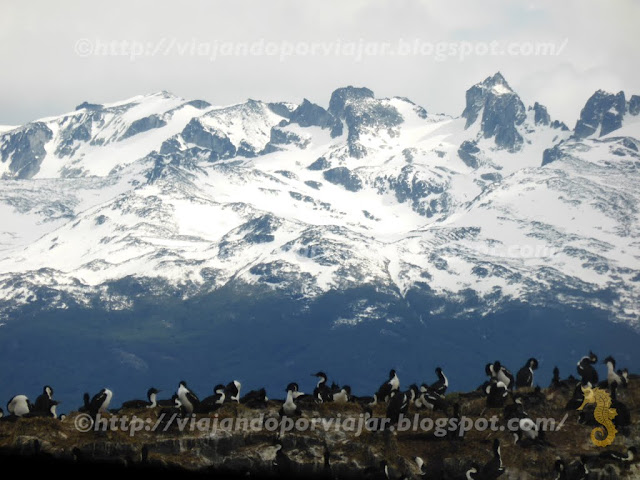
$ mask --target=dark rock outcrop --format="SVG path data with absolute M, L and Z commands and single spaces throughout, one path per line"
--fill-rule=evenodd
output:
M 121 138 L 121 140 L 125 139 L 146 131 L 153 129 L 160 128 L 167 125 L 167 122 L 158 115 L 150 115 L 150 116 L 139 119 L 132 122 L 128 129 L 124 133 Z
M 458 155 L 465 164 L 471 168 L 478 168 L 479 164 L 478 158 L 475 156 L 481 151 L 477 146 L 477 142 L 468 140 L 463 142 L 460 146 L 458 150 Z
M 543 153 L 543 157 L 542 166 L 549 164 L 557 160 L 563 156 L 563 153 L 560 144 L 558 144 L 551 148 L 545 149 Z
M 77 106 L 76 106 L 75 110 L 77 111 L 82 109 L 95 111 L 96 110 L 101 110 L 104 106 L 100 104 L 93 104 L 85 101 L 81 104 Z
M 353 192 L 361 190 L 363 185 L 360 178 L 346 167 L 337 167 L 324 171 L 323 174 L 324 178 L 329 182 L 334 184 L 341 185 L 346 189 Z
M 312 170 L 323 170 L 327 169 L 331 167 L 331 163 L 324 157 L 320 157 L 317 159 L 308 166 L 307 169 Z
M 20 128 L 12 130 L 1 137 L 3 141 L 0 147 L 0 159 L 3 163 L 10 159 L 9 170 L 9 178 L 24 179 L 31 178 L 38 173 L 41 164 L 46 154 L 45 146 L 47 142 L 51 140 L 53 135 L 52 131 L 42 122 L 34 122 Z
M 477 119 L 482 111 L 481 126 L 481 133 L 486 138 L 495 138 L 495 142 L 498 147 L 513 152 L 519 151 L 523 143 L 523 139 L 516 127 L 522 124 L 526 118 L 526 112 L 525 107 L 518 95 L 512 90 L 502 75 L 498 72 L 493 76 L 486 79 L 482 82 L 471 87 L 466 93 L 466 107 L 462 114 L 466 121 L 465 128 L 469 128 Z
M 625 94 L 621 91 L 614 95 L 599 89 L 589 98 L 581 112 L 580 117 L 576 124 L 574 136 L 579 139 L 588 137 L 596 133 L 600 127 L 599 137 L 616 130 L 622 126 L 622 120 L 626 110 L 626 105 Z
M 640 114 L 640 96 L 636 95 L 632 95 L 629 101 L 628 109 L 630 114 L 634 116 L 636 116 Z
M 537 102 L 536 101 L 533 107 L 534 113 L 534 123 L 537 125 L 549 125 L 551 120 L 546 107 L 542 105 Z
M 338 118 L 342 118 L 345 113 L 345 108 L 349 102 L 358 101 L 365 99 L 374 99 L 374 93 L 370 89 L 363 87 L 357 87 L 349 86 L 347 87 L 339 88 L 332 93 L 330 100 L 328 111 L 329 113 Z
M 203 100 L 194 100 L 187 102 L 186 105 L 189 105 L 201 110 L 205 109 L 211 106 L 212 105 L 208 102 Z
M 187 142 L 211 151 L 211 159 L 215 160 L 223 158 L 229 158 L 235 156 L 237 152 L 236 148 L 227 136 L 223 133 L 205 128 L 197 118 L 194 118 L 186 125 L 181 134 L 184 140 Z
M 324 129 L 330 129 L 332 138 L 342 135 L 343 129 L 343 123 L 323 108 L 305 99 L 290 115 L 290 121 L 304 127 L 317 126 Z

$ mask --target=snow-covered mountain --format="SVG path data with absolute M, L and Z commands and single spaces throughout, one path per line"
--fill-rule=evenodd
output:
M 297 302 L 292 311 L 270 319 L 271 330 L 282 331 L 298 315 L 324 304 L 325 330 L 351 329 L 374 322 L 382 338 L 403 322 L 492 318 L 517 308 L 580 312 L 640 330 L 640 192 L 640 97 L 597 91 L 587 102 L 573 130 L 551 117 L 543 105 L 526 106 L 499 72 L 466 91 L 466 107 L 460 116 L 433 114 L 403 97 L 378 98 L 367 88 L 346 87 L 333 91 L 327 108 L 311 103 L 267 103 L 255 100 L 222 108 L 201 100 L 190 101 L 162 92 L 104 105 L 84 103 L 73 112 L 0 131 L 0 300 L 0 322 L 6 329 L 25 317 L 72 318 L 71 312 L 140 313 L 140 305 L 199 302 L 231 295 L 245 303 L 264 306 L 270 297 Z M 147 328 L 171 328 L 177 318 L 155 313 Z M 330 312 L 323 300 L 347 292 L 350 297 Z

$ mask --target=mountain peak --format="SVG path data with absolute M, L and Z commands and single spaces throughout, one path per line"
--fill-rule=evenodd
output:
M 350 102 L 367 98 L 373 99 L 374 95 L 373 91 L 365 87 L 358 87 L 349 86 L 345 87 L 339 88 L 332 93 L 329 105 L 328 112 L 337 117 L 341 117 L 343 115 L 346 104 Z
M 522 124 L 526 118 L 526 111 L 524 105 L 519 97 L 511 88 L 501 73 L 497 73 L 468 89 L 466 93 L 466 107 L 462 114 L 466 121 L 465 128 L 469 128 L 477 119 L 482 111 L 481 128 L 483 138 L 490 138 L 495 137 L 495 141 L 499 148 L 504 148 L 512 152 L 519 150 L 523 142 L 521 135 L 516 131 L 516 126 Z
M 622 120 L 627 110 L 625 94 L 621 91 L 615 94 L 599 89 L 589 98 L 581 112 L 575 127 L 575 137 L 579 139 L 588 137 L 599 132 L 598 136 L 602 136 L 620 128 L 622 125 Z

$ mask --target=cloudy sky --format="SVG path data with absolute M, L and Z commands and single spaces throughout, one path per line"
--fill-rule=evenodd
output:
M 432 111 L 459 115 L 464 107 L 464 92 L 471 85 L 500 70 L 527 105 L 537 100 L 548 106 L 551 115 L 573 125 L 586 99 L 598 88 L 640 94 L 640 54 L 639 43 L 640 5 L 639 0 L 566 0 L 560 1 L 474 0 L 369 0 L 301 2 L 297 0 L 199 1 L 113 1 L 106 2 L 36 0 L 29 2 L 3 0 L 0 4 L 0 124 L 20 124 L 40 117 L 68 112 L 85 100 L 98 103 L 110 102 L 163 89 L 189 99 L 200 98 L 221 106 L 249 99 L 300 101 L 305 97 L 325 107 L 334 88 L 347 85 L 368 86 L 379 96 L 404 96 Z

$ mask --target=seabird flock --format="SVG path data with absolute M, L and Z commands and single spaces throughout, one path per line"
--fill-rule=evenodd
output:
M 388 377 L 372 396 L 354 396 L 349 385 L 328 384 L 328 376 L 321 371 L 311 375 L 318 379 L 312 394 L 303 393 L 296 382 L 288 383 L 284 400 L 276 400 L 280 417 L 295 417 L 319 404 L 356 404 L 361 406 L 366 421 L 372 420 L 372 408 L 382 404 L 386 409 L 386 422 L 382 422 L 380 429 L 389 432 L 398 424 L 401 415 L 407 415 L 410 405 L 417 409 L 438 410 L 447 414 L 452 409 L 454 418 L 460 419 L 460 406 L 457 401 L 453 404 L 444 396 L 450 384 L 441 367 L 435 369 L 437 380 L 430 384 L 413 384 L 403 391 L 396 370 L 391 370 Z M 536 446 L 540 448 L 552 446 L 534 420 L 527 415 L 525 408 L 542 404 L 547 400 L 539 386 L 534 388 L 534 371 L 538 369 L 538 360 L 530 357 L 515 376 L 498 361 L 485 365 L 485 370 L 488 380 L 472 392 L 458 394 L 458 398 L 485 398 L 487 408 L 502 408 L 505 421 L 514 420 L 518 428 L 513 432 L 515 444 L 523 447 Z M 161 413 L 181 416 L 212 413 L 224 404 L 235 403 L 254 409 L 266 408 L 269 400 L 263 387 L 240 396 L 241 382 L 234 380 L 225 385 L 216 385 L 211 396 L 201 399 L 182 380 L 171 399 L 158 400 L 159 389 L 151 388 L 147 391 L 146 400 L 137 399 L 124 402 L 119 409 L 109 409 L 114 393 L 105 387 L 92 397 L 85 392 L 82 406 L 77 410 L 94 418 L 100 413 L 117 413 L 128 409 L 160 408 Z M 583 388 L 609 388 L 612 406 L 618 412 L 613 421 L 617 429 L 631 425 L 629 408 L 617 399 L 617 388 L 627 388 L 629 381 L 628 369 L 616 370 L 616 361 L 610 355 L 603 362 L 607 367 L 607 379 L 600 381 L 596 368 L 597 356 L 592 351 L 577 362 L 578 379 L 572 376 L 564 380 L 560 379 L 558 367 L 554 368 L 550 391 L 574 392 L 566 405 L 565 410 L 575 410 L 584 403 Z M 24 394 L 14 395 L 7 404 L 8 416 L 0 407 L 0 422 L 13 422 L 20 418 L 46 417 L 64 420 L 64 415 L 59 416 L 56 410 L 59 402 L 53 399 L 54 390 L 48 384 L 33 404 Z M 626 453 L 605 451 L 597 455 L 584 456 L 570 464 L 558 457 L 553 471 L 554 479 L 588 479 L 589 467 L 597 466 L 606 461 L 627 464 L 638 461 L 636 447 L 629 447 Z M 492 458 L 482 466 L 474 462 L 464 475 L 465 480 L 485 480 L 496 479 L 505 473 L 506 469 L 502 462 L 499 439 L 494 439 Z M 382 460 L 378 465 L 366 468 L 362 473 L 365 478 L 398 479 L 406 476 L 393 477 L 386 461 Z M 281 471 L 289 462 L 278 439 L 277 455 L 273 462 L 274 469 Z M 427 463 L 421 457 L 414 457 L 416 476 L 425 476 Z M 580 413 L 579 422 L 589 424 L 594 415 L 586 409 Z M 457 430 L 446 434 L 445 438 L 463 440 L 464 431 Z

